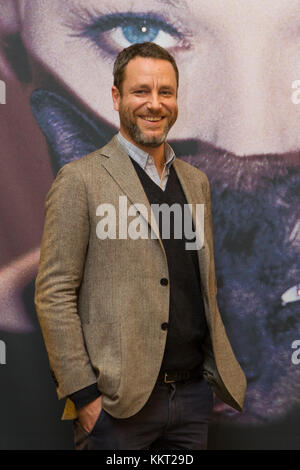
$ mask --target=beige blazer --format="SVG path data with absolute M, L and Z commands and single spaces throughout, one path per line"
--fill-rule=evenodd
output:
M 169 277 L 166 255 L 154 218 L 149 217 L 149 230 L 155 233 L 157 238 L 139 239 L 99 239 L 95 230 L 100 219 L 96 209 L 100 204 L 109 203 L 119 208 L 119 196 L 127 196 L 128 205 L 143 203 L 151 214 L 149 202 L 129 157 L 115 137 L 107 145 L 80 159 L 64 165 L 58 173 L 47 195 L 45 206 L 45 221 L 38 272 L 35 285 L 35 305 L 49 358 L 50 367 L 56 381 L 58 398 L 62 399 L 72 393 L 97 382 L 99 390 L 103 393 L 103 408 L 115 418 L 127 418 L 138 412 L 147 401 L 155 384 L 161 365 L 167 334 L 161 327 L 162 323 L 168 322 L 169 310 L 169 285 L 160 285 L 160 279 Z M 176 158 L 174 166 L 189 204 L 205 204 L 204 233 L 204 245 L 198 252 L 199 265 L 206 316 L 210 334 L 205 345 L 204 376 L 222 400 L 238 410 L 242 410 L 246 389 L 245 375 L 235 357 L 225 331 L 216 301 L 217 290 L 214 265 L 212 227 L 209 184 L 206 175 L 194 167 Z M 72 419 L 78 416 L 71 400 L 67 398 L 62 419 Z M 181 314 L 184 322 L 185 311 Z

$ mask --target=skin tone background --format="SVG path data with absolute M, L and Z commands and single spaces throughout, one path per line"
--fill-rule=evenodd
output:
M 101 128 L 115 130 L 119 127 L 118 114 L 113 110 L 111 94 L 113 60 L 119 51 L 133 42 L 151 40 L 166 48 L 175 56 L 179 69 L 178 119 L 167 140 L 175 143 L 177 155 L 207 172 L 212 188 L 220 310 L 236 354 L 246 373 L 249 384 L 245 413 L 240 415 L 216 402 L 215 413 L 223 421 L 252 424 L 276 422 L 297 406 L 299 399 L 299 367 L 291 362 L 291 343 L 299 338 L 299 303 L 295 302 L 281 309 L 280 297 L 287 289 L 299 283 L 299 214 L 297 210 L 299 197 L 299 157 L 300 135 L 298 129 L 300 106 L 293 103 L 292 83 L 300 77 L 300 3 L 296 0 L 185 0 L 135 1 L 65 0 L 63 5 L 59 0 L 0 1 L 3 13 L 0 25 L 2 44 L 0 59 L 1 78 L 7 83 L 7 103 L 0 108 L 3 123 L 1 133 L 3 148 L 7 148 L 1 169 L 3 227 L 0 271 L 2 279 L 0 294 L 1 309 L 0 326 L 4 331 L 27 333 L 37 328 L 34 317 L 29 315 L 21 293 L 36 275 L 40 239 L 43 225 L 43 202 L 54 176 L 47 145 L 29 107 L 29 101 L 32 91 L 41 87 L 63 95 L 87 114 Z M 10 198 L 10 212 L 5 203 Z

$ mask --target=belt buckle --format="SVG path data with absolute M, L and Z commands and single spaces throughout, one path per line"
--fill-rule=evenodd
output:
M 168 373 L 165 373 L 164 376 L 164 382 L 167 383 L 172 383 L 176 381 L 174 380 L 169 380 L 167 379 Z

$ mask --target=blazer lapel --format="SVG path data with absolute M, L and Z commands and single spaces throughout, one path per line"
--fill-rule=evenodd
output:
M 153 231 L 165 254 L 165 252 L 160 235 L 159 229 L 157 225 L 156 220 L 142 185 L 129 157 L 123 147 L 118 141 L 117 137 L 115 135 L 112 140 L 102 149 L 100 154 L 108 157 L 102 164 L 129 199 L 134 206 L 137 203 L 142 204 L 147 207 L 148 223 Z

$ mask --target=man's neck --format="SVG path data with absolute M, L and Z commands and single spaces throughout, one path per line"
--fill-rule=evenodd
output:
M 161 176 L 165 163 L 165 142 L 163 142 L 160 146 L 156 147 L 152 147 L 144 145 L 142 145 L 134 141 L 129 136 L 125 135 L 124 134 L 120 128 L 120 132 L 123 137 L 128 141 L 153 157 L 155 165 L 157 169 L 159 176 Z

